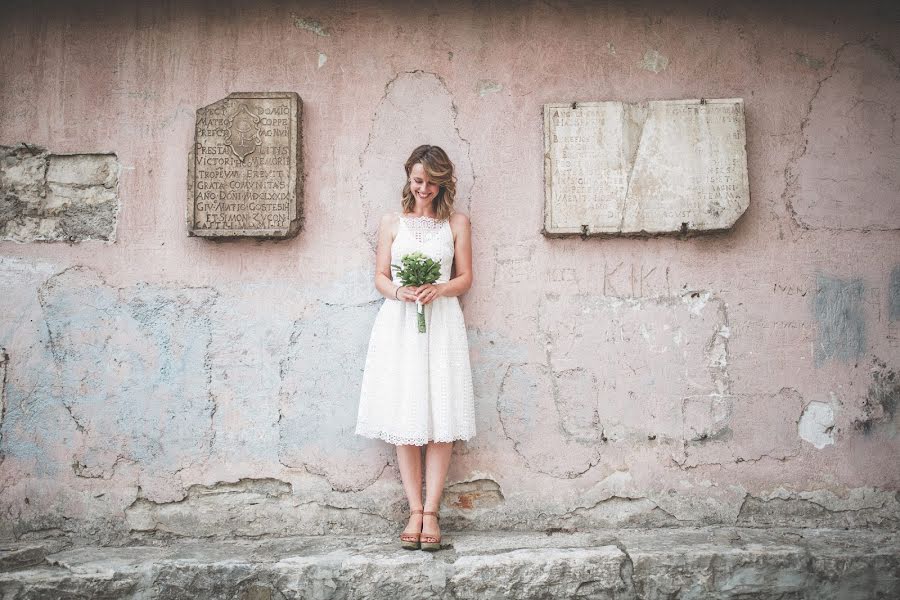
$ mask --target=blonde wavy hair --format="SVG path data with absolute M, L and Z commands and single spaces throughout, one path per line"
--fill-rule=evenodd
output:
M 402 208 L 404 213 L 412 212 L 415 207 L 415 198 L 411 191 L 411 186 L 409 178 L 411 170 L 416 163 L 421 163 L 430 181 L 439 185 L 439 191 L 432 201 L 433 210 L 439 220 L 448 219 L 452 211 L 456 193 L 456 178 L 454 174 L 454 166 L 443 149 L 437 146 L 429 145 L 421 145 L 413 150 L 405 164 L 407 178 L 402 191 Z

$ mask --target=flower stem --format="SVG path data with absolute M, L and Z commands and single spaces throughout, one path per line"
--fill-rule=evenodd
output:
M 422 333 L 426 332 L 426 327 L 424 315 L 424 306 L 417 300 L 417 316 L 418 332 Z

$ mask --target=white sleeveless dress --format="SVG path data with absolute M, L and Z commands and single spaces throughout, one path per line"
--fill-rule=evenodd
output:
M 386 298 L 375 318 L 365 361 L 355 433 L 365 437 L 381 439 L 395 445 L 425 445 L 428 441 L 444 442 L 469 439 L 476 434 L 473 390 L 468 343 L 463 315 L 457 296 L 441 296 L 424 305 L 426 332 L 418 332 L 416 303 Z M 402 256 L 417 250 L 441 264 L 439 283 L 449 281 L 454 255 L 454 244 L 449 220 L 439 220 L 426 217 L 408 217 L 400 215 L 397 234 L 391 246 L 391 265 L 400 265 Z M 396 268 L 391 266 L 394 285 L 401 285 Z

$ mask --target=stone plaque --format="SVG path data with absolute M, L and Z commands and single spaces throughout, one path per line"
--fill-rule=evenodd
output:
M 194 146 L 188 158 L 188 190 L 187 219 L 189 235 L 211 237 L 285 238 L 295 235 L 302 226 L 301 98 L 295 92 L 251 93 L 233 93 L 222 100 L 197 110 Z
M 600 102 L 544 105 L 545 163 L 545 220 L 543 232 L 546 236 L 638 234 L 718 230 L 730 228 L 750 204 L 745 143 L 743 99 L 699 100 L 651 101 L 642 103 Z

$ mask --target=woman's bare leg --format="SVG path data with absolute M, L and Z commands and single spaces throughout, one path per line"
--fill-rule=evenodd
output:
M 408 499 L 410 510 L 422 509 L 423 505 L 422 496 L 422 465 L 421 446 L 409 445 L 396 445 L 397 451 L 398 465 L 405 493 Z M 423 514 L 411 514 L 404 533 L 418 533 L 422 530 Z
M 438 512 L 453 448 L 453 442 L 432 442 L 427 445 L 425 461 L 426 499 L 424 505 L 424 511 Z M 438 521 L 433 515 L 426 515 L 423 521 L 422 532 L 436 536 L 440 535 L 440 529 Z

